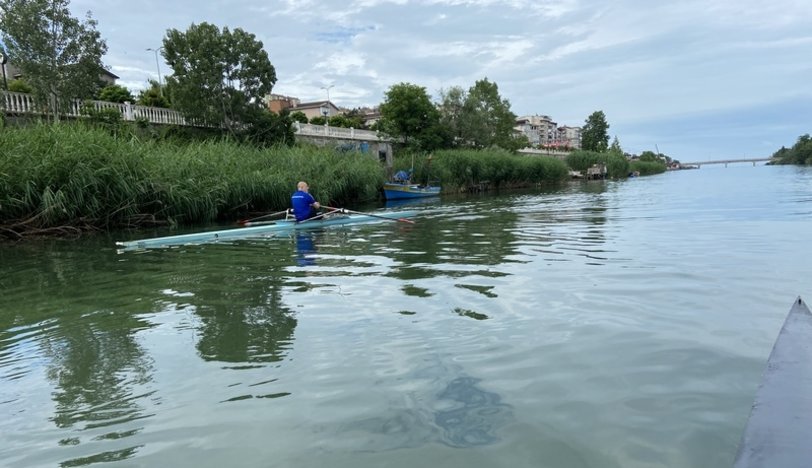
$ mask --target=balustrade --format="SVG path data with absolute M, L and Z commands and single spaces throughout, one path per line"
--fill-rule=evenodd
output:
M 163 124 L 189 126 L 201 126 L 187 120 L 180 112 L 170 109 L 136 105 L 128 103 L 119 103 L 91 100 L 75 100 L 70 103 L 66 113 L 61 114 L 67 117 L 82 117 L 82 107 L 88 104 L 96 111 L 109 109 L 118 110 L 125 121 L 145 120 L 155 124 Z M 295 133 L 304 136 L 311 136 L 350 140 L 385 140 L 377 132 L 373 131 L 350 128 L 334 127 L 323 125 L 304 124 L 296 122 L 294 126 Z M 0 91 L 3 110 L 6 114 L 17 115 L 47 114 L 47 109 L 39 107 L 31 94 L 6 91 Z

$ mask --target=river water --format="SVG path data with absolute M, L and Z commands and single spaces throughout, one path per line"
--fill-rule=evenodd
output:
M 810 274 L 812 219 L 812 169 L 756 166 L 741 164 L 618 181 L 577 183 L 539 191 L 437 199 L 407 207 L 419 211 L 415 224 L 385 222 L 228 243 L 117 253 L 113 241 L 167 234 L 163 231 L 122 232 L 70 241 L 46 240 L 0 247 L 0 465 L 11 467 L 83 466 L 112 461 L 109 466 L 274 467 L 720 467 L 731 466 L 768 354 L 795 297 L 812 298 Z

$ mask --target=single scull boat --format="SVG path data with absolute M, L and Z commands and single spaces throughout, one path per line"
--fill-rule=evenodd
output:
M 409 221 L 404 218 L 414 217 L 417 212 L 385 212 L 373 214 L 364 214 L 348 210 L 344 210 L 347 214 L 338 214 L 297 222 L 293 220 L 282 220 L 265 222 L 249 227 L 226 229 L 152 238 L 128 241 L 117 241 L 116 245 L 123 250 L 137 250 L 151 248 L 215 242 L 265 236 L 276 233 L 302 229 L 316 229 L 325 227 L 359 223 L 365 223 L 385 220 L 396 221 Z

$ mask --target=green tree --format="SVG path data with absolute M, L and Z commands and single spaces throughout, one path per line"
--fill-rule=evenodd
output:
M 469 90 L 465 97 L 458 123 L 458 127 L 462 140 L 472 147 L 479 148 L 497 146 L 507 149 L 515 149 L 523 143 L 514 138 L 513 132 L 516 116 L 510 109 L 509 101 L 500 97 L 497 84 L 489 82 L 486 78 L 476 82 Z
M 107 51 L 106 44 L 96 29 L 97 23 L 88 12 L 84 23 L 70 15 L 69 0 L 0 0 L 0 30 L 11 62 L 17 66 L 32 89 L 33 94 L 38 101 L 50 104 L 50 110 L 57 120 L 60 107 L 65 108 L 72 99 L 86 99 L 93 97 L 98 87 L 99 76 L 103 69 L 101 58 Z
M 609 139 L 608 133 L 609 125 L 606 120 L 605 115 L 603 111 L 595 111 L 587 119 L 581 133 L 581 146 L 583 150 L 590 151 L 602 152 L 607 151 Z
M 450 136 L 452 146 L 466 146 L 465 136 L 460 128 L 466 96 L 465 90 L 459 86 L 454 86 L 448 89 L 440 91 L 441 102 L 439 106 L 439 111 L 441 115 L 441 123 L 447 130 Z
M 302 123 L 308 123 L 308 119 L 306 115 L 301 111 L 296 111 L 292 113 L 291 112 L 290 118 L 294 121 Z
M 25 80 L 21 79 L 15 79 L 8 82 L 8 90 L 13 92 L 26 93 L 32 93 L 33 89 Z
M 106 86 L 99 91 L 98 95 L 98 99 L 102 101 L 121 103 L 128 102 L 132 103 L 135 101 L 129 89 L 123 86 L 115 84 L 111 84 Z
M 386 94 L 384 103 L 380 105 L 381 119 L 379 126 L 386 134 L 403 139 L 405 145 L 412 148 L 422 150 L 432 150 L 442 146 L 444 142 L 445 136 L 440 125 L 440 114 L 429 97 L 424 87 L 408 83 L 400 83 L 390 87 Z
M 615 136 L 610 147 L 609 148 L 609 152 L 614 155 L 620 156 L 624 156 L 625 158 L 621 145 L 617 136 Z
M 170 108 L 170 102 L 162 91 L 161 86 L 156 80 L 148 80 L 149 87 L 140 92 L 137 100 L 138 104 L 146 106 L 164 108 Z
M 786 149 L 788 148 L 783 147 L 777 151 L 772 155 L 773 158 L 777 158 L 779 164 L 812 165 L 812 139 L 809 134 L 805 134 L 800 136 L 792 148 Z
M 188 118 L 213 125 L 224 125 L 234 134 L 249 118 L 254 120 L 254 111 L 263 106 L 263 97 L 270 93 L 276 81 L 275 71 L 261 42 L 253 35 L 239 28 L 232 31 L 226 27 L 221 30 L 216 26 L 205 22 L 198 25 L 193 24 L 184 32 L 173 29 L 169 30 L 163 42 L 163 56 L 172 68 L 172 75 L 167 78 L 167 89 L 170 94 L 173 107 L 181 112 Z

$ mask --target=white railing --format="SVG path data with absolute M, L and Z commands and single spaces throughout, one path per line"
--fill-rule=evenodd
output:
M 63 114 L 69 117 L 79 117 L 83 115 L 81 111 L 84 106 L 89 104 L 97 111 L 108 109 L 114 109 L 119 111 L 124 121 L 134 121 L 138 119 L 143 119 L 155 124 L 168 124 L 188 126 L 196 126 L 193 122 L 187 121 L 180 112 L 169 109 L 121 103 L 90 100 L 86 101 L 76 100 L 71 103 L 67 113 Z M 390 140 L 373 131 L 318 125 L 304 124 L 295 121 L 294 130 L 297 135 L 355 140 L 389 141 Z M 31 94 L 5 91 L 0 91 L 3 97 L 2 106 L 5 113 L 15 115 L 46 114 L 46 110 L 38 106 Z
M 91 100 L 85 101 L 75 100 L 70 103 L 67 113 L 62 114 L 68 117 L 79 117 L 83 115 L 81 111 L 86 104 L 91 106 L 97 111 L 108 109 L 118 110 L 121 114 L 123 120 L 132 121 L 139 119 L 145 119 L 151 123 L 162 124 L 190 125 L 180 112 L 174 110 L 155 107 L 135 105 L 128 103 L 117 103 Z M 32 95 L 25 93 L 10 92 L 3 92 L 3 111 L 8 114 L 46 114 L 46 109 L 38 106 Z
M 298 135 L 320 137 L 326 137 L 340 139 L 363 140 L 372 140 L 379 141 L 388 140 L 376 132 L 367 130 L 361 130 L 352 128 L 332 127 L 328 125 L 322 125 L 304 124 L 296 121 L 294 125 L 295 133 Z

